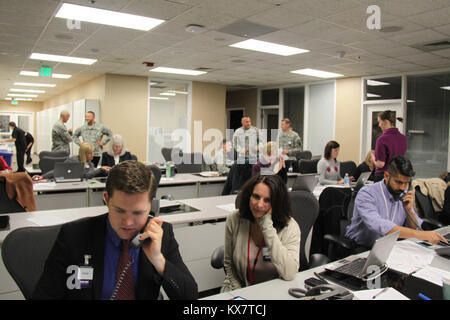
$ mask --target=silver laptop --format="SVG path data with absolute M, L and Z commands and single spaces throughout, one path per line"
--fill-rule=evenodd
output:
M 304 174 L 297 176 L 294 182 L 292 187 L 292 191 L 304 190 L 306 191 L 313 192 L 318 183 L 318 178 L 317 174 L 313 173 L 315 174 Z
M 363 280 L 367 280 L 370 276 L 373 271 L 373 267 L 369 269 L 369 267 L 373 266 L 377 266 L 379 268 L 377 274 L 387 269 L 386 262 L 399 236 L 400 231 L 396 231 L 377 240 L 371 250 L 368 258 L 359 258 L 353 261 L 340 266 L 334 269 L 332 268 L 325 268 L 328 270 L 349 276 L 355 277 Z
M 370 170 L 369 172 L 362 172 L 359 177 L 357 181 L 355 182 L 351 182 L 350 185 L 351 187 L 355 187 L 359 188 L 365 185 L 365 184 L 368 180 L 371 174 Z
M 83 163 L 74 163 L 59 162 L 55 163 L 54 174 L 55 182 L 59 183 L 68 182 L 78 182 L 83 180 L 84 167 Z

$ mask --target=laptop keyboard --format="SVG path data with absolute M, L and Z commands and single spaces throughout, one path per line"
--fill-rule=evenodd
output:
M 367 260 L 366 258 L 359 258 L 347 264 L 345 264 L 335 269 L 334 270 L 334 271 L 347 275 L 355 277 L 359 276 Z

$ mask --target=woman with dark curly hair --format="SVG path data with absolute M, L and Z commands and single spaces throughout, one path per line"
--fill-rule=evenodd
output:
M 279 277 L 286 280 L 292 280 L 299 268 L 300 236 L 300 228 L 292 216 L 291 204 L 286 185 L 278 175 L 261 175 L 257 174 L 249 179 L 242 188 L 238 196 L 238 209 L 227 217 L 225 233 L 225 241 L 224 264 L 226 275 L 222 288 L 222 292 L 228 291 L 273 279 Z

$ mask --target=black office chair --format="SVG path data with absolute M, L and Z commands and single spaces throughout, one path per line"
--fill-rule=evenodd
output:
M 152 202 L 152 212 L 156 214 L 157 216 L 159 213 L 159 199 L 156 198 L 157 189 L 159 185 L 162 174 L 160 169 L 157 166 L 153 165 L 146 165 L 147 168 L 152 171 L 152 173 L 154 177 L 154 185 L 153 192 L 151 196 Z
M 228 171 L 227 179 L 225 182 L 221 195 L 237 194 L 246 181 L 251 178 L 252 174 L 252 164 L 240 164 L 234 163 L 231 167 L 229 173 Z
M 44 269 L 45 262 L 53 246 L 59 232 L 61 224 L 56 226 L 38 227 L 29 227 L 16 229 L 9 233 L 4 240 L 2 246 L 2 258 L 6 268 L 27 300 L 31 298 L 38 282 Z
M 329 238 L 325 239 L 325 235 L 335 235 L 339 238 L 344 233 L 343 226 L 344 222 L 340 222 L 343 218 L 345 221 L 348 217 L 345 206 L 349 203 L 347 198 L 351 196 L 351 188 L 326 187 L 322 192 L 319 198 L 319 206 L 320 208 L 319 215 L 314 224 L 311 242 L 311 253 L 320 253 L 328 256 L 332 261 L 334 256 L 332 251 L 330 255 L 330 249 Z
M 421 191 L 419 186 L 415 186 L 415 194 L 416 204 L 422 215 L 421 219 L 424 221 L 422 225 L 422 229 L 427 230 L 433 230 L 444 226 L 444 224 L 439 221 L 439 218 L 432 205 L 431 200 L 428 196 L 423 195 Z
M 132 160 L 136 160 L 137 162 L 138 159 L 136 155 L 132 154 L 130 155 L 131 159 Z
M 68 157 L 69 155 L 70 154 L 64 151 L 58 151 L 54 152 L 50 151 L 41 151 L 39 154 L 39 159 L 42 159 L 44 157 Z
M 54 157 L 46 156 L 42 158 L 41 158 L 39 162 L 39 166 L 41 170 L 41 175 L 42 175 L 52 170 L 54 170 L 55 164 L 57 162 L 63 162 L 68 158 L 67 156 L 59 157 Z
M 344 162 L 340 162 L 340 174 L 343 178 L 347 172 L 349 176 L 352 176 L 355 171 L 357 167 L 354 161 L 345 161 Z
M 220 246 L 214 250 L 211 256 L 211 266 L 216 269 L 222 269 L 224 266 L 224 245 Z
M 170 161 L 174 161 L 172 155 L 174 155 L 178 153 L 178 156 L 181 158 L 183 155 L 183 153 L 181 149 L 179 148 L 171 148 L 163 147 L 162 149 L 161 147 L 161 152 L 166 162 Z
M 311 151 L 305 150 L 304 151 L 300 151 L 295 153 L 295 156 L 297 160 L 305 159 L 306 160 L 311 160 L 312 156 L 312 155 Z
M 203 154 L 201 153 L 186 153 L 184 154 L 183 155 L 182 162 L 178 164 L 176 164 L 176 169 L 177 173 L 198 173 L 202 172 L 203 165 L 204 161 Z
M 310 255 L 309 263 L 305 251 L 305 246 L 307 238 L 319 214 L 319 205 L 317 200 L 310 192 L 304 191 L 291 191 L 289 194 L 291 200 L 293 217 L 299 226 L 301 231 L 300 254 L 300 266 L 299 271 L 308 270 L 306 269 L 313 268 L 328 263 L 329 259 L 325 255 L 319 254 L 314 254 Z
M 313 173 L 317 173 L 317 165 L 320 159 L 309 160 L 305 159 L 302 159 L 298 161 L 298 172 L 304 174 Z

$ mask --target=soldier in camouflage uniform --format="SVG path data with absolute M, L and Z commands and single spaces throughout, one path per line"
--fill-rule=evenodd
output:
M 68 156 L 70 153 L 70 142 L 73 142 L 72 135 L 72 129 L 66 129 L 65 123 L 70 119 L 70 114 L 67 110 L 63 110 L 60 114 L 60 118 L 54 125 L 52 129 L 52 152 L 63 151 L 67 152 Z
M 88 111 L 85 118 L 86 122 L 83 126 L 77 129 L 74 134 L 74 141 L 78 146 L 86 142 L 91 144 L 95 147 L 94 152 L 94 157 L 93 162 L 95 167 L 97 166 L 103 151 L 103 146 L 107 144 L 111 140 L 113 135 L 111 130 L 101 124 L 95 122 L 95 113 L 92 111 Z M 80 141 L 80 137 L 82 137 L 83 141 Z M 105 140 L 102 136 L 106 136 Z
M 302 151 L 302 143 L 301 139 L 297 133 L 291 129 L 290 119 L 286 118 L 281 121 L 281 131 L 278 137 L 279 141 L 279 145 L 282 150 L 282 154 L 286 155 L 288 157 L 286 160 L 286 167 L 288 168 L 292 165 L 295 172 L 297 162 L 296 155 L 295 157 L 296 152 Z

